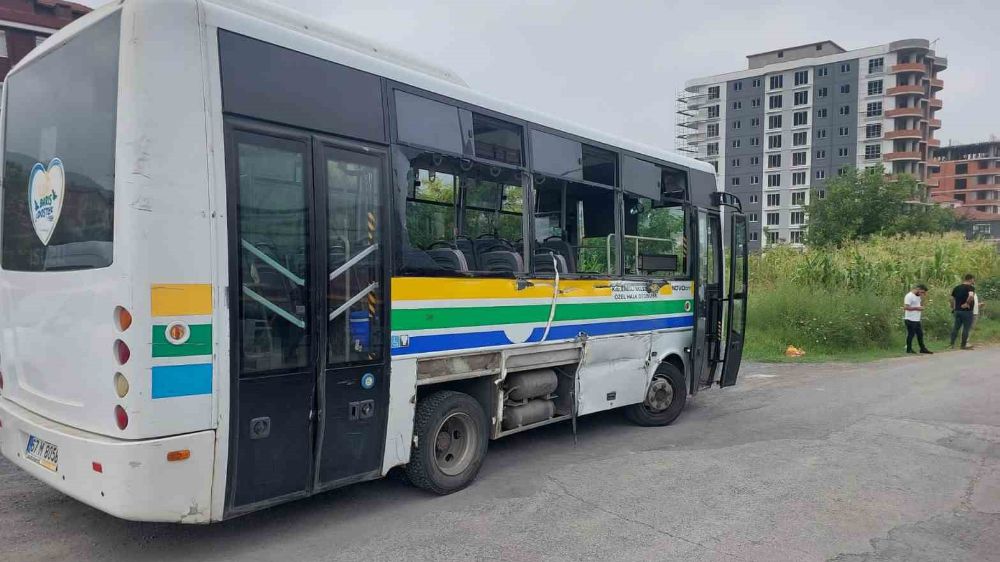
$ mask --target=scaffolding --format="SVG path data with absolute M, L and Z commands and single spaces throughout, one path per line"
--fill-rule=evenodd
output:
M 692 92 L 685 90 L 676 92 L 675 99 L 676 104 L 675 119 L 675 147 L 677 151 L 693 156 L 697 156 L 705 139 L 705 132 L 703 126 L 707 120 L 701 111 L 707 101 L 707 92 Z

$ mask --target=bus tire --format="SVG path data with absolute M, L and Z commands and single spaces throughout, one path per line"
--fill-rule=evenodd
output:
M 413 485 L 440 495 L 450 494 L 466 487 L 474 480 L 486 455 L 489 433 L 487 418 L 480 404 L 468 394 L 451 391 L 439 391 L 424 398 L 417 404 L 414 426 L 415 441 L 411 451 L 410 461 L 405 468 L 405 473 Z
M 684 374 L 674 365 L 667 363 L 662 363 L 650 383 L 644 402 L 628 406 L 624 410 L 625 416 L 634 423 L 641 426 L 662 426 L 670 424 L 679 416 L 685 405 L 687 396 L 687 388 Z

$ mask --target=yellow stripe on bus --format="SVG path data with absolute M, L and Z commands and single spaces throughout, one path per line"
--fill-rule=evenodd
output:
M 151 288 L 151 313 L 153 317 L 168 316 L 201 315 L 208 315 L 212 313 L 212 284 L 153 284 Z
M 398 277 L 392 279 L 392 299 L 396 301 L 419 300 L 486 299 L 516 299 L 551 298 L 555 279 L 530 279 L 531 286 L 518 290 L 516 279 L 484 279 Z M 590 280 L 560 280 L 559 286 L 562 297 L 611 297 L 610 280 L 602 279 Z M 669 284 L 664 284 L 659 291 L 660 295 L 670 295 L 672 291 Z

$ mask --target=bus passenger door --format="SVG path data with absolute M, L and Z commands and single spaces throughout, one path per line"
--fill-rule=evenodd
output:
M 721 387 L 735 385 L 740 366 L 745 338 L 746 314 L 746 303 L 748 283 L 748 252 L 746 216 L 741 213 L 732 213 L 730 221 L 730 261 L 728 305 L 727 310 L 725 354 L 720 382 Z
M 722 317 L 721 254 L 721 234 L 718 216 L 704 211 L 691 209 L 689 213 L 690 253 L 694 285 L 694 314 L 690 357 L 692 373 L 689 392 L 694 395 L 701 388 L 712 384 L 719 358 L 720 346 L 719 336 Z
M 380 475 L 388 403 L 387 316 L 388 280 L 386 276 L 384 227 L 387 213 L 384 191 L 387 175 L 387 154 L 382 148 L 329 138 L 317 138 L 314 145 L 317 229 L 319 233 L 316 260 L 325 265 L 317 282 L 323 304 L 318 320 L 323 348 L 318 350 L 319 375 L 317 389 L 319 411 L 315 479 L 316 491 Z

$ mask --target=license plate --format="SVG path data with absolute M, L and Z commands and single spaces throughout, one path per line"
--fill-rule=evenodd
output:
M 40 439 L 34 436 L 29 435 L 25 453 L 27 459 L 51 471 L 56 472 L 58 467 L 58 449 L 56 445 Z

